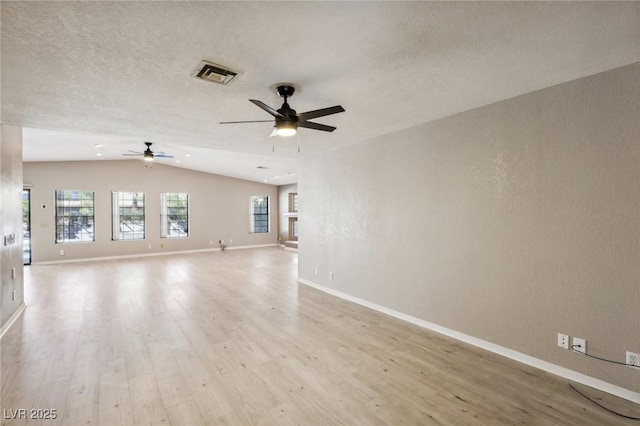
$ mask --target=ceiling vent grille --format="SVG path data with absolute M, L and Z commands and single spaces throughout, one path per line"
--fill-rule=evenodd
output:
M 227 85 L 233 81 L 239 74 L 239 73 L 226 68 L 220 65 L 206 61 L 202 61 L 192 75 L 193 77 L 207 81 L 225 85 Z

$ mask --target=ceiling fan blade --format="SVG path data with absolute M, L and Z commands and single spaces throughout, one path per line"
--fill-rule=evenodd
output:
M 337 129 L 335 127 L 306 121 L 302 121 L 297 123 L 297 126 L 311 129 L 324 131 L 331 132 Z
M 162 154 L 154 153 L 154 158 L 174 158 L 174 156 L 165 154 Z
M 128 152 L 138 154 L 142 154 L 144 153 L 136 151 L 130 150 L 128 150 Z
M 275 117 L 282 118 L 284 118 L 284 116 L 278 112 L 278 111 L 258 100 L 256 100 L 250 99 L 250 102 L 254 103 L 254 104 L 267 112 Z
M 122 154 L 122 156 L 130 156 L 139 157 L 145 155 L 141 153 L 137 153 L 135 154 Z
M 273 120 L 253 120 L 251 121 L 233 121 L 221 122 L 218 124 L 232 124 L 249 123 L 268 122 L 273 122 Z
M 304 121 L 316 118 L 338 113 L 345 112 L 344 108 L 339 105 L 331 107 L 325 108 L 312 111 L 305 112 L 298 114 L 299 121 Z

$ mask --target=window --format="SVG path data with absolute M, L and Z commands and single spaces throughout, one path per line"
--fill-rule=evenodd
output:
M 141 192 L 112 192 L 112 240 L 124 240 L 145 239 L 145 194 Z
M 31 265 L 31 240 L 30 236 L 31 228 L 31 216 L 30 212 L 31 208 L 30 193 L 30 189 L 23 189 L 22 198 L 23 224 L 23 265 Z
M 185 193 L 161 193 L 161 238 L 174 237 L 187 237 L 189 233 L 188 201 L 189 195 Z
M 289 212 L 298 212 L 298 194 L 296 193 L 289 193 Z
M 269 233 L 269 196 L 251 196 L 251 233 Z
M 88 242 L 95 241 L 94 228 L 94 192 L 90 191 L 72 190 L 55 190 L 55 208 L 56 216 L 55 220 L 56 228 L 56 243 L 83 242 Z

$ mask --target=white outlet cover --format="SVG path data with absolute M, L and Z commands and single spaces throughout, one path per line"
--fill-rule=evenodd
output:
M 628 367 L 640 369 L 640 354 L 631 352 L 630 351 L 626 351 L 626 363 L 629 364 L 634 364 Z
M 574 337 L 573 339 L 572 348 L 574 351 L 586 354 L 587 347 L 586 346 L 586 340 L 581 338 Z
M 565 334 L 558 333 L 557 340 L 557 346 L 565 349 L 569 349 L 569 336 Z

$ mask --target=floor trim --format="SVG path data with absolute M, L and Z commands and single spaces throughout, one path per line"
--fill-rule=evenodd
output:
M 7 321 L 5 323 L 0 329 L 0 340 L 10 328 L 24 311 L 26 308 L 26 304 L 23 302 Z
M 335 296 L 419 326 L 500 355 L 570 380 L 611 394 L 640 405 L 640 393 L 636 392 L 554 364 L 496 344 L 412 316 L 324 286 L 299 278 L 298 282 Z
M 201 249 L 177 251 L 135 254 L 99 257 L 67 259 L 63 260 L 31 262 L 31 265 L 46 265 L 85 262 L 100 261 L 146 257 L 159 256 L 205 252 L 210 252 L 221 251 L 221 248 L 210 248 L 206 249 Z M 253 245 L 241 246 L 225 247 L 225 250 L 232 250 L 271 247 L 278 245 L 274 243 L 272 244 Z

